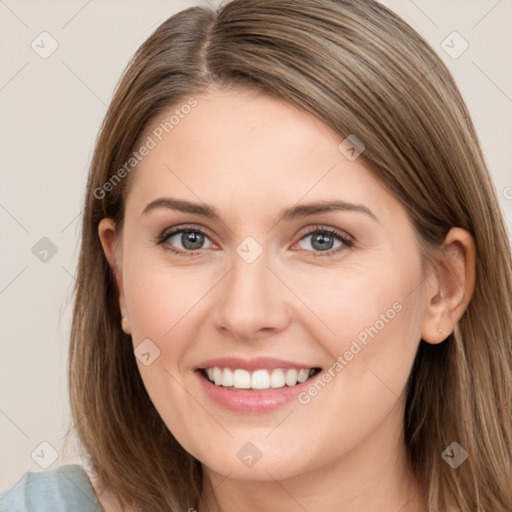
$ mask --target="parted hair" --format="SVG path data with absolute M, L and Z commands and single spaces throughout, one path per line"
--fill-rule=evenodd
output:
M 150 123 L 164 112 L 213 86 L 236 90 L 246 88 L 283 99 L 316 117 L 344 137 L 354 133 L 366 146 L 361 158 L 373 174 L 403 205 L 418 238 L 423 258 L 438 262 L 444 238 L 452 226 L 468 230 L 475 239 L 477 257 L 474 295 L 451 336 L 436 346 L 421 340 L 408 383 L 403 428 L 410 469 L 426 491 L 429 512 L 442 512 L 453 502 L 461 512 L 510 512 L 512 508 L 512 371 L 512 273 L 510 244 L 497 198 L 468 110 L 448 69 L 424 39 L 397 15 L 374 0 L 232 0 L 215 7 L 197 6 L 179 12 L 163 22 L 137 50 L 120 79 L 98 135 L 85 193 L 78 268 L 75 286 L 68 378 L 73 427 L 92 471 L 126 508 L 148 512 L 169 511 L 184 512 L 197 506 L 204 483 L 202 464 L 182 448 L 155 409 L 141 379 L 130 338 L 121 330 L 118 289 L 99 240 L 98 225 L 103 217 L 113 218 L 121 232 L 127 188 L 135 169 L 106 193 L 96 193 L 126 163 Z M 468 452 L 468 459 L 456 469 L 451 468 L 440 455 L 454 440 Z

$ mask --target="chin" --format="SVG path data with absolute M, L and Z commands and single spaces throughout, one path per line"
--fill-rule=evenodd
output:
M 242 460 L 235 456 L 235 461 L 231 458 L 227 459 L 224 454 L 222 460 L 218 459 L 213 459 L 210 454 L 206 459 L 202 460 L 203 465 L 223 476 L 229 476 L 230 479 L 249 481 L 266 481 L 285 480 L 301 474 L 307 471 L 305 463 L 298 465 L 297 461 L 301 456 L 301 454 L 280 454 L 277 458 L 275 451 L 273 456 L 266 456 L 262 455 L 260 459 L 252 462 L 243 463 L 244 455 L 240 457 Z

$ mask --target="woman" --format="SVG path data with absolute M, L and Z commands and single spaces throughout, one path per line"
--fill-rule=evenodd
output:
M 166 20 L 140 48 L 122 78 L 102 126 L 87 185 L 69 364 L 70 394 L 75 428 L 91 466 L 90 480 L 81 466 L 69 466 L 28 476 L 0 502 L 8 510 L 23 499 L 41 500 L 38 488 L 60 489 L 63 500 L 52 509 L 131 511 L 337 510 L 505 512 L 511 510 L 511 398 L 512 280 L 510 248 L 496 198 L 467 109 L 446 67 L 418 34 L 378 2 L 360 0 L 232 0 L 215 11 L 195 6 Z

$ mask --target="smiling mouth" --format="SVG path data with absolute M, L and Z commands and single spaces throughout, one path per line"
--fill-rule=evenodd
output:
M 234 390 L 269 390 L 296 386 L 317 375 L 321 371 L 321 367 L 310 368 L 292 369 L 288 368 L 258 369 L 252 372 L 244 369 L 236 369 L 217 367 L 210 367 L 198 369 L 199 373 L 207 380 L 214 385 L 224 388 Z

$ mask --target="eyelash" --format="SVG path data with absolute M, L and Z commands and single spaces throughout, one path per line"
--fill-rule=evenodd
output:
M 344 234 L 336 229 L 324 226 L 319 226 L 307 232 L 302 232 L 299 241 L 308 236 L 314 235 L 319 233 L 332 235 L 344 244 L 338 248 L 325 251 L 307 251 L 312 253 L 314 257 L 332 257 L 336 255 L 341 251 L 345 250 L 353 246 L 354 242 Z M 163 245 L 172 235 L 189 231 L 200 234 L 208 238 L 210 238 L 206 232 L 201 229 L 191 226 L 184 225 L 169 230 L 165 230 L 153 241 L 158 245 Z M 190 251 L 185 251 L 171 247 L 167 249 L 176 254 L 187 257 L 195 257 L 201 249 Z

